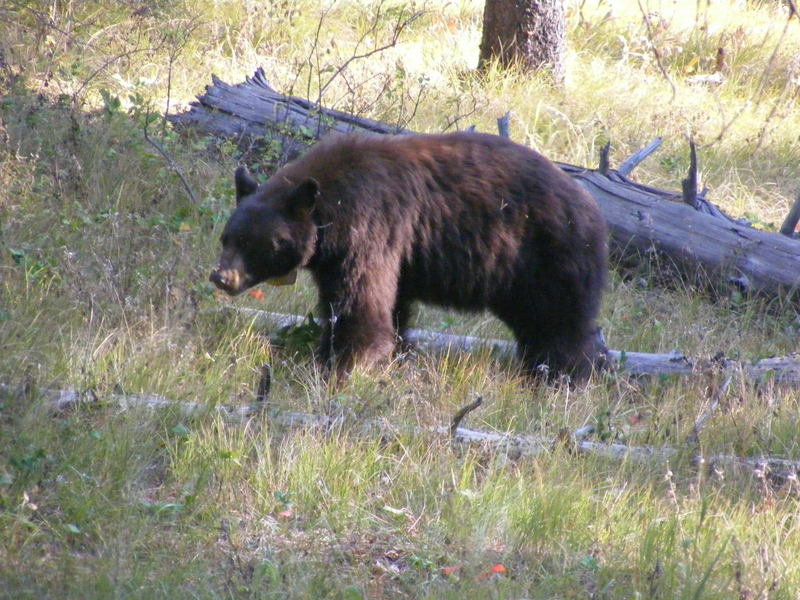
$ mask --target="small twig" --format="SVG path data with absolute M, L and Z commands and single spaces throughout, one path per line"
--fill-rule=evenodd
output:
M 629 175 L 634 169 L 637 166 L 659 148 L 663 141 L 661 137 L 658 137 L 647 146 L 639 150 L 624 161 L 616 171 L 625 176 Z
M 220 528 L 221 534 L 220 539 L 226 542 L 230 549 L 228 557 L 232 567 L 238 571 L 241 576 L 248 577 L 249 564 L 242 559 L 242 553 L 237 542 L 236 544 L 231 533 L 229 523 L 227 519 L 223 518 L 220 522 Z M 231 576 L 228 574 L 229 583 L 233 583 Z
M 263 363 L 260 369 L 261 376 L 260 378 L 256 396 L 256 400 L 261 403 L 266 403 L 269 396 L 271 385 L 271 365 L 268 363 Z
M 468 413 L 473 411 L 482 405 L 483 401 L 483 396 L 478 396 L 473 402 L 461 408 L 454 416 L 451 422 L 450 429 L 450 437 L 453 442 L 455 442 L 456 433 L 461 423 Z
M 188 182 L 181 168 L 164 149 L 156 141 L 149 137 L 148 130 L 150 111 L 148 110 L 144 120 L 143 132 L 145 140 L 157 150 L 177 175 L 180 179 L 189 196 L 195 205 L 199 205 L 200 204 L 198 199 Z
M 699 444 L 699 434 L 718 407 L 720 402 L 731 382 L 732 378 L 732 374 L 728 373 L 722 384 L 718 386 L 714 393 L 708 408 L 699 416 L 694 425 L 692 431 L 687 438 L 687 444 L 694 446 Z
M 318 49 L 320 42 L 321 34 L 324 22 L 333 7 L 331 6 L 323 10 L 320 15 L 316 25 L 315 33 L 311 41 L 311 46 L 307 55 L 304 61 L 308 68 L 308 75 L 306 81 L 306 97 L 311 99 L 312 79 L 316 72 L 318 82 L 318 86 L 322 84 L 319 80 L 320 70 L 317 66 L 316 70 L 312 61 L 312 57 L 319 57 Z M 291 94 L 297 82 L 302 70 L 296 68 L 295 79 L 288 87 L 290 95 Z
M 697 161 L 696 148 L 693 139 L 689 139 L 690 151 L 690 164 L 687 178 L 682 180 L 682 198 L 684 202 L 696 210 L 698 209 L 697 192 L 698 179 L 697 174 Z
M 797 225 L 800 220 L 800 191 L 798 191 L 795 201 L 780 228 L 780 233 L 789 237 L 794 237 L 794 233 Z
M 479 108 L 478 101 L 474 93 L 471 93 L 471 109 L 461 112 L 461 98 L 460 96 L 456 98 L 456 110 L 458 111 L 456 115 L 452 117 L 447 116 L 445 119 L 445 123 L 442 128 L 442 132 L 446 132 L 455 125 L 456 129 L 461 121 L 470 117 L 476 113 Z M 475 127 L 473 124 L 471 127 Z
M 604 175 L 607 175 L 610 167 L 609 155 L 610 147 L 610 140 L 601 148 L 598 169 L 599 172 Z

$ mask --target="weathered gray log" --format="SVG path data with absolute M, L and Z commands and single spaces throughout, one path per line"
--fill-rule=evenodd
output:
M 677 449 L 669 446 L 633 446 L 617 443 L 605 443 L 583 439 L 592 432 L 592 427 L 585 427 L 560 439 L 480 431 L 459 427 L 454 431 L 447 425 L 426 427 L 393 424 L 385 419 L 373 419 L 365 421 L 348 420 L 342 416 L 315 415 L 288 411 L 267 411 L 264 402 L 237 406 L 200 402 L 180 402 L 161 396 L 146 394 L 115 394 L 99 397 L 94 392 L 81 392 L 76 390 L 38 389 L 34 393 L 52 412 L 63 412 L 81 407 L 115 405 L 122 409 L 172 410 L 186 418 L 194 418 L 209 414 L 217 414 L 230 423 L 245 423 L 263 414 L 271 422 L 283 427 L 319 429 L 327 431 L 348 427 L 356 433 L 386 437 L 404 433 L 412 436 L 433 435 L 442 438 L 448 437 L 456 445 L 479 448 L 492 453 L 502 459 L 519 460 L 530 459 L 552 450 L 559 445 L 566 444 L 571 451 L 593 455 L 611 460 L 628 460 L 641 463 L 660 463 L 665 465 L 679 454 Z M 781 484 L 797 485 L 800 462 L 777 457 L 740 457 L 728 455 L 697 455 L 692 458 L 694 464 L 722 476 L 728 471 L 751 476 L 763 481 L 769 478 Z M 29 395 L 29 390 L 6 383 L 0 383 L 0 399 Z
M 323 108 L 304 98 L 284 95 L 273 89 L 260 67 L 256 72 L 242 83 L 231 86 L 212 74 L 212 85 L 208 86 L 205 93 L 192 103 L 188 111 L 169 115 L 167 119 L 175 125 L 197 127 L 217 137 L 234 140 L 245 145 L 256 144 L 264 140 L 277 142 L 287 157 L 298 155 L 317 139 L 331 132 L 348 133 L 397 134 L 411 132 L 405 129 L 336 110 Z
M 558 163 L 563 170 L 580 181 L 597 200 L 610 227 L 612 250 L 622 257 L 638 261 L 641 256 L 660 255 L 663 263 L 673 266 L 689 277 L 699 277 L 714 287 L 724 283 L 734 283 L 740 290 L 774 297 L 795 297 L 800 283 L 800 241 L 754 228 L 727 217 L 699 195 L 698 211 L 680 201 L 681 195 L 632 182 L 613 168 L 605 174 L 579 166 Z M 285 96 L 274 91 L 259 68 L 254 76 L 237 85 L 229 85 L 214 77 L 213 82 L 186 113 L 170 115 L 169 120 L 177 125 L 198 127 L 214 135 L 252 143 L 266 139 L 279 141 L 287 157 L 296 154 L 319 137 L 331 131 L 383 134 L 409 132 L 403 129 L 345 113 L 320 107 L 305 99 Z
M 800 387 L 800 358 L 793 356 L 764 358 L 754 362 L 722 359 L 711 362 L 692 359 L 677 351 L 666 353 L 655 353 L 631 352 L 609 349 L 608 353 L 614 368 L 632 375 L 688 375 L 713 369 L 722 369 L 732 373 L 741 372 L 745 379 L 755 384 L 773 384 L 789 388 Z M 421 349 L 434 353 L 448 354 L 453 349 L 466 352 L 483 351 L 498 357 L 511 357 L 516 347 L 514 343 L 508 340 L 449 334 L 421 329 L 409 329 L 408 341 Z M 304 316 L 270 312 L 245 307 L 229 306 L 222 310 L 233 312 L 253 321 L 254 325 L 265 330 L 275 332 L 287 327 L 299 325 L 306 321 Z

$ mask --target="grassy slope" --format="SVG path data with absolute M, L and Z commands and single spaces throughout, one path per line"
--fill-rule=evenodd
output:
M 213 314 L 221 301 L 204 282 L 231 199 L 230 175 L 238 157 L 236 148 L 149 127 L 184 170 L 201 200 L 194 206 L 170 169 L 142 137 L 147 112 L 192 99 L 213 72 L 236 82 L 262 64 L 278 88 L 313 97 L 362 39 L 362 49 L 387 38 L 399 7 L 338 3 L 323 14 L 314 2 L 256 2 L 192 3 L 10 2 L 0 11 L 0 380 L 33 385 L 29 398 L 3 398 L 0 407 L 0 588 L 1 597 L 306 598 L 796 597 L 800 591 L 797 490 L 727 473 L 696 472 L 683 452 L 669 465 L 620 464 L 558 451 L 518 465 L 473 452 L 456 456 L 440 438 L 370 439 L 346 429 L 327 433 L 279 430 L 260 420 L 239 428 L 209 417 L 186 421 L 175 415 L 105 407 L 52 416 L 38 400 L 35 387 L 159 393 L 180 400 L 251 402 L 260 363 L 273 363 L 273 406 L 311 412 L 342 411 L 356 418 L 383 416 L 404 424 L 442 424 L 477 392 L 488 399 L 470 426 L 555 436 L 561 428 L 597 424 L 603 439 L 680 447 L 714 386 L 707 380 L 632 382 L 607 375 L 578 390 L 528 386 L 508 366 L 481 356 L 420 357 L 378 373 L 358 375 L 334 394 L 321 383 L 306 350 L 276 350 L 245 320 Z M 635 3 L 618 0 L 571 11 L 569 73 L 564 89 L 552 89 L 545 78 L 491 70 L 481 79 L 474 74 L 482 2 L 434 5 L 404 33 L 398 46 L 354 64 L 325 89 L 325 103 L 429 132 L 471 124 L 492 131 L 495 117 L 512 110 L 512 136 L 560 160 L 590 165 L 608 139 L 616 162 L 660 134 L 665 146 L 635 173 L 644 182 L 675 189 L 688 163 L 685 134 L 701 142 L 702 174 L 714 201 L 767 227 L 780 221 L 792 198 L 800 160 L 796 21 L 781 39 L 785 15 L 778 3 L 715 3 L 695 14 L 697 3 L 643 2 L 651 13 L 649 36 Z M 664 291 L 646 269 L 632 278 L 613 278 L 601 321 L 612 347 L 649 351 L 681 350 L 703 356 L 724 352 L 749 359 L 796 350 L 796 314 L 735 297 L 712 304 L 689 288 Z M 734 382 L 701 438 L 704 452 L 798 457 L 798 395 Z M 421 310 L 417 321 L 425 327 L 503 336 L 488 317 Z M 267 290 L 263 303 L 247 297 L 236 303 L 298 313 L 313 308 L 313 291 L 305 280 L 295 289 Z M 718 46 L 728 49 L 727 83 L 714 89 L 690 84 L 688 76 L 711 71 Z M 676 89 L 675 96 L 653 60 L 651 37 Z M 486 576 L 500 562 L 509 574 Z

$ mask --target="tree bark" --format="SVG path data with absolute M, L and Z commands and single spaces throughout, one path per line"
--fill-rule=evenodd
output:
M 691 279 L 700 281 L 717 291 L 734 287 L 742 292 L 795 301 L 800 283 L 800 241 L 796 238 L 756 229 L 726 216 L 705 198 L 697 197 L 694 208 L 683 202 L 681 193 L 671 192 L 636 183 L 614 169 L 608 169 L 606 173 L 580 166 L 556 163 L 564 171 L 582 183 L 598 202 L 609 225 L 612 251 L 622 262 L 637 264 L 647 256 Z M 254 77 L 236 85 L 229 85 L 217 79 L 187 112 L 168 116 L 176 126 L 194 127 L 224 138 L 234 138 L 245 146 L 276 142 L 283 148 L 285 158 L 290 158 L 307 148 L 315 139 L 333 131 L 373 134 L 412 133 L 403 128 L 320 107 L 305 99 L 284 96 L 273 89 L 259 69 Z
M 555 81 L 560 83 L 564 77 L 564 60 L 566 52 L 566 19 L 565 2 L 561 0 L 485 0 L 482 40 L 480 45 L 479 68 L 485 67 L 490 60 L 497 60 L 505 66 L 517 64 L 526 70 L 550 69 Z

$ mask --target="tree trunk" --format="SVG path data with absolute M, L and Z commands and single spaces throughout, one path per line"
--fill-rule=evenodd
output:
M 495 59 L 504 65 L 518 64 L 525 70 L 550 69 L 556 82 L 562 82 L 564 75 L 564 59 L 566 51 L 566 21 L 565 2 L 561 0 L 485 0 L 482 40 L 480 46 L 479 67 L 485 66 L 487 62 Z

